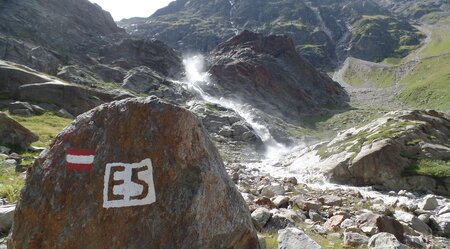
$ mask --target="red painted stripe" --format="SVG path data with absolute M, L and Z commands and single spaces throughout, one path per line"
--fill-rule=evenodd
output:
M 66 150 L 66 153 L 72 155 L 77 155 L 81 156 L 86 155 L 84 156 L 89 155 L 95 155 L 96 153 L 96 151 L 95 150 L 81 149 L 70 149 Z
M 65 165 L 66 169 L 76 171 L 89 171 L 93 168 L 93 164 L 80 164 L 66 163 Z

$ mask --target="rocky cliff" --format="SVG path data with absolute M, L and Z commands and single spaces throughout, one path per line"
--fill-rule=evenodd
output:
M 245 31 L 218 46 L 211 52 L 208 59 L 210 68 L 209 72 L 223 96 L 243 101 L 269 114 L 297 121 L 302 115 L 320 112 L 330 108 L 344 107 L 348 98 L 344 90 L 337 83 L 332 81 L 327 75 L 319 73 L 307 62 L 297 54 L 292 40 L 288 37 L 279 35 L 265 36 L 247 31 Z
M 63 79 L 89 85 L 94 85 L 99 82 L 112 82 L 121 83 L 127 71 L 138 66 L 147 66 L 153 71 L 167 77 L 172 77 L 180 74 L 182 70 L 180 57 L 177 53 L 163 43 L 147 39 L 137 39 L 128 36 L 123 29 L 117 27 L 110 14 L 97 5 L 86 0 L 74 1 L 35 0 L 29 1 L 16 1 L 2 0 L 0 14 L 0 59 L 16 62 L 53 75 L 59 74 Z M 72 65 L 70 69 L 64 68 L 68 65 Z
M 198 0 L 192 1 L 178 0 L 159 10 L 148 18 L 133 18 L 119 22 L 119 26 L 124 27 L 128 33 L 141 37 L 152 37 L 162 40 L 171 46 L 183 51 L 193 51 L 208 52 L 217 44 L 244 30 L 250 30 L 264 34 L 286 34 L 292 37 L 297 51 L 306 59 L 315 66 L 324 69 L 329 69 L 335 67 L 348 55 L 363 59 L 378 60 L 388 57 L 400 57 L 405 55 L 394 51 L 401 48 L 406 49 L 402 43 L 405 37 L 417 37 L 409 43 L 417 46 L 420 42 L 420 38 L 414 33 L 418 32 L 408 23 L 404 25 L 397 25 L 403 23 L 397 12 L 391 11 L 391 6 L 383 1 L 366 0 L 362 1 L 356 0 L 330 1 L 326 0 L 316 1 L 279 1 L 275 2 L 267 0 L 261 1 L 234 0 L 206 1 Z M 374 28 L 379 35 L 375 36 L 374 42 L 391 46 L 393 50 L 381 51 L 371 49 L 372 43 L 365 47 L 363 42 L 358 43 L 359 39 L 355 38 L 362 34 L 368 36 L 374 31 L 358 28 L 360 22 L 370 17 L 376 18 L 379 14 L 391 18 L 390 24 L 396 25 L 398 33 L 403 35 L 384 33 L 382 28 L 373 23 Z M 355 45 L 361 46 L 363 52 L 357 53 L 347 49 Z M 413 3 L 402 4 L 409 6 Z

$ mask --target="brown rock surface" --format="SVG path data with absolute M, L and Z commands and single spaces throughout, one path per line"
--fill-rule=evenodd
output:
M 274 115 L 281 115 L 288 118 L 297 119 L 299 114 L 313 113 L 324 110 L 329 107 L 342 107 L 348 99 L 347 94 L 339 84 L 331 80 L 328 76 L 317 71 L 297 54 L 292 40 L 286 36 L 277 35 L 265 36 L 248 31 L 243 32 L 227 41 L 220 44 L 210 53 L 209 60 L 211 66 L 209 70 L 215 82 L 232 97 L 242 99 L 260 109 L 268 111 Z
M 221 248 L 259 248 L 258 241 L 246 204 L 227 174 L 218 153 L 199 120 L 187 110 L 167 104 L 153 97 L 142 99 L 129 99 L 105 104 L 80 116 L 57 136 L 49 151 L 39 157 L 30 171 L 16 213 L 9 248 Z M 73 160 L 66 156 L 66 151 L 70 148 L 96 150 L 92 168 L 89 172 L 67 170 L 64 162 Z M 151 199 L 153 187 L 156 199 Z M 138 167 L 133 170 L 124 172 L 131 167 Z

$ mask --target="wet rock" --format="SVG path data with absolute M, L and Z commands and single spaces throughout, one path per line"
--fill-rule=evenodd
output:
M 437 214 L 440 215 L 447 214 L 445 213 L 450 213 L 450 204 L 448 204 L 446 205 L 440 209 L 439 210 Z
M 271 218 L 272 214 L 268 209 L 263 207 L 259 207 L 251 213 L 251 217 L 253 221 L 257 226 L 257 227 L 261 229 L 262 228 L 266 225 L 270 218 Z
M 301 244 L 301 248 L 308 249 L 322 249 L 322 247 L 313 240 L 306 235 L 303 231 L 297 228 L 287 228 L 278 231 L 278 249 L 298 249 Z
M 0 233 L 7 233 L 11 227 L 13 223 L 14 214 L 16 206 L 14 205 L 0 205 Z
M 369 237 L 362 235 L 358 233 L 350 232 L 344 232 L 344 246 L 353 247 L 358 247 L 363 245 L 367 245 L 368 241 L 369 241 Z
M 0 112 L 0 144 L 6 146 L 14 146 L 25 149 L 29 147 L 31 143 L 36 141 L 40 138 L 38 136 L 4 113 Z
M 435 196 L 433 195 L 427 195 L 421 203 L 420 202 L 419 208 L 423 210 L 433 210 L 437 208 L 439 204 Z
M 382 232 L 373 236 L 369 239 L 368 246 L 369 249 L 387 249 L 385 248 L 394 249 L 407 249 L 407 247 L 399 242 L 396 237 L 392 234 L 390 233 Z
M 48 151 L 41 154 L 30 171 L 15 214 L 11 239 L 8 248 L 139 248 L 144 245 L 157 248 L 260 248 L 247 206 L 226 172 L 219 155 L 198 118 L 187 110 L 162 102 L 156 98 L 150 97 L 123 100 L 102 105 L 80 116 L 58 135 Z M 81 154 L 94 155 L 81 158 L 72 156 Z

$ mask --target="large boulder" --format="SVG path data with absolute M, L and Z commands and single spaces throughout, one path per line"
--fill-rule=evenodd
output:
M 0 98 L 14 98 L 17 90 L 21 85 L 33 83 L 41 83 L 46 82 L 51 80 L 46 77 L 41 75 L 34 71 L 25 67 L 6 61 L 0 60 Z
M 0 145 L 18 147 L 23 149 L 27 149 L 31 144 L 39 139 L 38 135 L 37 135 L 21 125 L 21 124 L 14 120 L 4 113 L 0 111 Z
M 102 105 L 80 116 L 58 135 L 48 151 L 40 155 L 29 172 L 16 212 L 9 248 L 199 248 L 259 248 L 258 239 L 247 207 L 242 197 L 227 174 L 219 155 L 198 118 L 187 110 L 165 103 L 154 97 L 122 100 Z
M 133 96 L 129 94 L 120 95 L 122 94 L 115 94 L 86 87 L 54 81 L 45 83 L 29 84 L 19 87 L 17 95 L 19 100 L 54 104 L 64 108 L 72 114 L 77 115 L 87 111 L 103 103 L 112 101 L 117 99 L 121 99 Z
M 316 113 L 324 110 L 328 107 L 344 106 L 349 97 L 340 85 L 333 81 L 327 76 L 318 72 L 297 53 L 291 39 L 286 36 L 277 35 L 265 36 L 248 31 L 243 32 L 227 41 L 220 44 L 212 51 L 208 59 L 210 64 L 210 72 L 215 83 L 231 98 L 243 99 L 257 108 L 282 117 L 297 120 L 300 114 Z
M 311 171 L 315 170 L 320 171 L 329 176 L 331 181 L 344 184 L 365 185 L 381 185 L 388 189 L 399 190 L 431 191 L 440 195 L 450 196 L 450 178 L 447 174 L 437 171 L 433 172 L 425 171 L 419 167 L 424 164 L 428 171 L 434 163 L 444 163 L 450 159 L 450 117 L 446 114 L 431 110 L 416 110 L 412 111 L 396 111 L 388 113 L 382 117 L 366 125 L 348 130 L 340 133 L 332 141 L 318 145 L 310 152 L 319 156 L 318 161 L 304 169 Z M 302 158 L 298 158 L 297 162 L 302 162 Z M 435 202 L 432 206 L 436 206 Z

